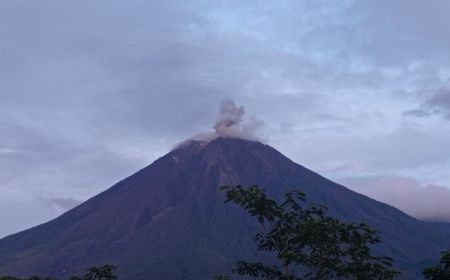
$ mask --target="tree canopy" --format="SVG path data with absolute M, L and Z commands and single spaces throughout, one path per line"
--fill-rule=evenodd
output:
M 226 191 L 226 202 L 236 203 L 246 210 L 250 215 L 256 218 L 262 229 L 255 237 L 258 250 L 276 255 L 278 263 L 268 264 L 260 262 L 238 261 L 232 272 L 237 275 L 276 280 L 324 279 L 367 279 L 382 280 L 395 279 L 399 274 L 393 267 L 392 259 L 385 256 L 377 256 L 372 253 L 372 246 L 382 241 L 379 234 L 368 225 L 364 223 L 357 224 L 341 221 L 328 215 L 326 206 L 305 205 L 305 195 L 299 191 L 287 192 L 284 196 L 284 201 L 279 203 L 275 200 L 268 197 L 263 189 L 257 186 L 246 188 L 239 186 L 225 186 L 220 189 Z M 218 276 L 214 279 L 220 280 L 231 279 L 227 276 Z
M 440 263 L 436 265 L 426 268 L 423 271 L 423 275 L 425 279 L 434 280 L 446 280 L 450 279 L 450 250 L 445 250 L 447 251 L 442 252 Z
M 74 276 L 70 277 L 70 280 L 114 280 L 118 279 L 114 272 L 116 268 L 115 266 L 107 264 L 102 266 L 98 267 L 93 266 L 88 268 L 84 276 Z M 37 276 L 33 276 L 29 278 L 20 278 L 9 276 L 0 276 L 0 280 L 56 280 L 56 278 L 46 277 L 42 278 Z

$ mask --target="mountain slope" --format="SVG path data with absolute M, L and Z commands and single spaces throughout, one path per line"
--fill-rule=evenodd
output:
M 222 203 L 225 195 L 217 189 L 222 185 L 261 185 L 272 195 L 279 197 L 287 190 L 298 187 L 307 194 L 308 201 L 326 204 L 334 215 L 343 219 L 359 222 L 366 222 L 383 233 L 384 243 L 375 249 L 380 253 L 393 256 L 397 265 L 409 280 L 426 264 L 437 259 L 441 250 L 450 246 L 450 225 L 445 224 L 421 222 L 392 207 L 351 191 L 293 162 L 269 146 L 244 140 L 219 138 L 209 143 L 190 142 L 162 157 L 147 167 L 52 221 L 0 240 L 0 274 L 28 275 L 33 274 L 60 276 L 68 275 L 84 270 L 87 266 L 108 263 L 116 264 L 123 279 L 179 279 L 194 280 L 211 279 L 212 275 L 226 271 L 236 260 L 256 257 L 253 238 L 258 226 L 238 207 Z

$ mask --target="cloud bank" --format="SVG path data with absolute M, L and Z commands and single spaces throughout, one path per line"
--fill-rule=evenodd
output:
M 450 189 L 440 185 L 429 184 L 422 188 L 415 179 L 408 177 L 395 176 L 391 177 L 365 178 L 355 178 L 347 180 L 347 185 L 356 191 L 379 201 L 386 203 L 395 207 L 410 215 L 419 219 L 433 221 L 441 221 L 450 222 Z

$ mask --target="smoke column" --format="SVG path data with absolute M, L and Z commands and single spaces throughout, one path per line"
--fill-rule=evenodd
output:
M 221 102 L 220 107 L 219 114 L 219 118 L 213 127 L 216 135 L 216 137 L 223 137 L 240 138 L 250 140 L 259 140 L 258 133 L 263 124 L 262 121 L 260 121 L 253 116 L 246 121 L 245 122 L 243 118 L 245 114 L 245 108 L 242 106 L 237 106 L 233 100 L 229 99 L 226 99 Z
M 218 117 L 213 127 L 213 131 L 198 134 L 180 144 L 181 145 L 192 140 L 196 141 L 209 142 L 219 137 L 230 138 L 237 138 L 254 141 L 262 141 L 262 134 L 260 130 L 263 126 L 263 122 L 259 120 L 254 116 L 252 116 L 247 119 L 244 118 L 245 114 L 245 108 L 242 106 L 237 106 L 232 99 L 225 99 L 220 102 L 220 105 Z

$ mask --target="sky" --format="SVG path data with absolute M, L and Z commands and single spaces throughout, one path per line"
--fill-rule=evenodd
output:
M 246 121 L 259 123 L 259 138 L 295 161 L 357 191 L 397 207 L 409 214 L 421 219 L 450 221 L 450 33 L 449 0 L 424 1 L 415 0 L 329 1 L 312 0 L 288 1 L 122 1 L 0 0 L 0 237 L 28 228 L 51 219 L 135 172 L 171 150 L 176 144 L 201 132 L 213 131 L 221 101 L 230 99 L 244 108 Z

